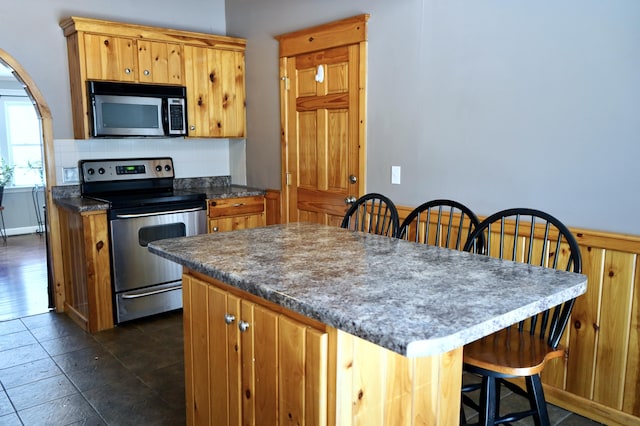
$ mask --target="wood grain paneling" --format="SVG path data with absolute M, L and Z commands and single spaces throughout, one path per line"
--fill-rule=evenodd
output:
M 107 218 L 105 212 L 94 212 L 78 213 L 60 209 L 59 217 L 61 229 L 65 230 L 61 236 L 62 253 L 65 282 L 65 311 L 71 312 L 71 317 L 89 332 L 96 332 L 114 327 L 113 319 L 110 262 Z
M 205 281 L 184 273 L 183 282 L 186 398 L 187 402 L 187 424 L 231 425 L 250 424 L 287 424 L 326 425 L 328 342 L 327 333 L 297 320 L 300 314 L 286 315 L 286 310 L 280 307 L 273 309 L 260 303 L 260 299 L 249 294 L 246 298 L 237 296 L 245 293 L 235 289 L 230 292 L 228 286 L 212 279 Z M 249 326 L 244 332 L 238 327 L 241 321 Z

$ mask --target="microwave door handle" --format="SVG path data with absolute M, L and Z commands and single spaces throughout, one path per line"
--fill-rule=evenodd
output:
M 165 96 L 164 98 L 163 96 L 161 105 L 162 111 L 162 123 L 165 136 L 170 135 L 169 116 L 169 111 L 168 100 Z
M 98 114 L 95 97 L 91 95 L 91 112 L 92 126 L 91 130 L 93 138 L 98 136 L 97 116 Z

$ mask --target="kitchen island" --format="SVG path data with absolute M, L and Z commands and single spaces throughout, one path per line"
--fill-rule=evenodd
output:
M 239 418 L 249 418 L 265 424 L 274 422 L 308 424 L 458 424 L 463 345 L 585 292 L 586 276 L 557 271 L 316 224 L 296 223 L 233 232 L 157 241 L 149 244 L 149 251 L 184 265 L 185 364 L 187 385 L 187 416 L 190 423 L 236 424 Z

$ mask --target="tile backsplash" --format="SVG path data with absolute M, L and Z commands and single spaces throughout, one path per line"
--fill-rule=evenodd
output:
M 153 157 L 168 156 L 173 158 L 176 178 L 183 178 L 234 175 L 234 183 L 243 184 L 243 178 L 244 170 L 231 170 L 229 139 L 195 139 L 173 138 L 128 138 L 126 139 L 92 139 L 86 140 L 58 139 L 54 140 L 57 185 L 69 185 L 78 183 L 69 180 L 69 176 L 73 176 L 72 168 L 77 168 L 79 160 L 90 159 Z M 236 157 L 234 153 L 234 164 L 243 164 Z M 244 153 L 244 150 L 234 149 L 234 152 Z M 244 139 L 238 142 L 234 140 L 233 144 L 244 143 Z

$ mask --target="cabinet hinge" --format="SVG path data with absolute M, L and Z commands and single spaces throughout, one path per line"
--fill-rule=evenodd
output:
M 290 81 L 288 77 L 287 76 L 283 76 L 279 79 L 284 82 L 284 88 L 285 90 L 289 90 L 289 81 Z

